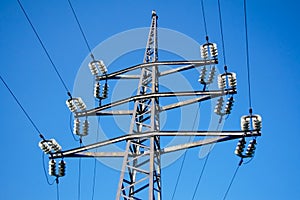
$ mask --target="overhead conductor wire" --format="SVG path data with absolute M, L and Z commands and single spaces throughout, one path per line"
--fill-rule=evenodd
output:
M 197 191 L 198 189 L 198 187 L 202 178 L 205 168 L 207 164 L 208 159 L 210 154 L 211 146 L 210 146 L 208 155 L 206 157 L 201 171 L 195 188 L 193 194 L 192 199 L 194 199 Z M 204 29 L 205 31 L 206 39 L 207 43 L 209 40 L 207 26 L 206 20 L 205 9 L 203 0 L 201 0 L 201 6 L 203 18 Z
M 79 28 L 84 40 L 87 47 L 90 53 L 91 58 L 94 60 L 95 60 L 90 46 L 88 42 L 87 37 L 86 37 L 81 25 L 74 9 L 70 0 L 68 0 L 69 5 L 71 9 L 75 19 L 77 23 Z
M 182 172 L 186 157 L 187 151 L 188 150 L 185 150 L 182 161 L 181 163 L 179 172 L 176 180 L 175 187 L 173 192 L 172 197 L 171 199 L 173 200 L 174 199 L 177 188 L 179 181 L 179 180 L 181 176 Z M 196 115 L 194 119 L 193 126 L 192 125 L 192 130 L 194 130 L 195 124 L 199 114 L 201 103 L 197 109 L 196 114 Z M 188 142 L 191 142 L 192 136 L 190 136 Z
M 245 33 L 246 52 L 247 72 L 248 84 L 248 88 L 249 106 L 249 111 L 251 115 L 252 113 L 252 109 L 251 94 L 251 90 L 250 73 L 249 55 L 248 34 L 248 30 L 247 19 L 247 13 L 246 0 L 244 0 L 244 15 Z M 233 183 L 237 173 L 239 169 L 243 162 L 243 158 L 242 157 L 232 177 L 229 185 L 224 196 L 223 200 L 225 200 L 228 194 Z M 249 163 L 251 161 L 250 159 Z
M 50 55 L 47 50 L 39 35 L 30 19 L 21 2 L 19 1 L 21 0 L 17 0 L 18 3 L 26 18 L 31 27 L 37 38 L 39 42 L 47 56 L 50 62 L 58 77 L 63 86 L 67 92 L 67 94 L 71 99 L 72 97 L 70 91 L 67 86 L 59 72 L 56 66 L 50 56 Z
M 30 116 L 22 105 L 21 103 L 13 92 L 8 85 L 1 75 L 0 74 L 0 79 L 11 95 L 15 101 L 21 109 L 25 115 L 36 131 L 39 135 L 40 138 L 44 141 L 46 140 L 42 133 L 41 133 L 39 129 Z M 53 185 L 55 181 L 55 180 L 52 182 L 50 182 L 46 171 L 44 160 L 44 154 L 43 152 L 42 159 L 42 164 L 44 173 L 46 180 L 49 185 Z
M 74 8 L 70 0 L 68 0 L 68 3 L 70 7 L 77 24 L 79 28 L 85 43 L 87 48 L 90 53 L 92 60 L 95 60 L 94 56 L 92 52 L 92 50 L 89 44 L 86 36 L 83 30 L 76 13 Z M 94 161 L 93 178 L 92 195 L 92 200 L 94 199 L 95 190 L 96 180 L 96 172 L 97 166 L 96 157 Z M 80 184 L 81 178 L 81 157 L 79 160 L 79 173 L 78 190 L 78 200 L 80 200 L 80 192 L 81 188 Z M 99 127 L 98 125 L 97 132 L 97 139 L 98 141 L 99 131 Z M 80 137 L 80 144 L 82 143 L 82 139 Z
M 221 11 L 220 0 L 218 0 L 218 4 L 219 20 L 220 29 L 221 37 L 222 47 L 223 55 L 224 69 L 226 73 L 227 71 L 226 57 L 225 48 L 224 36 L 223 29 L 223 24 L 222 15 Z M 196 193 L 198 189 L 200 182 L 203 176 L 204 171 L 207 164 L 208 159 L 210 155 L 212 144 L 209 149 L 209 151 L 208 155 L 207 155 L 199 177 L 192 197 L 192 200 L 194 200 L 196 196 Z M 224 117 L 221 117 L 218 124 L 217 129 L 218 130 L 222 122 L 223 118 Z M 204 7 L 203 0 L 201 0 L 203 13 L 204 14 Z M 207 33 L 206 23 L 203 24 L 205 24 L 205 29 Z M 205 23 L 205 14 L 204 16 L 203 14 L 204 20 Z M 228 114 L 227 118 L 229 116 Z M 225 120 L 227 119 L 226 117 Z

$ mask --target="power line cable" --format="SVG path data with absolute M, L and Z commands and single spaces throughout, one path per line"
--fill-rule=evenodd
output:
M 205 170 L 207 163 L 209 157 L 211 152 L 212 146 L 214 144 L 209 144 L 211 145 L 208 151 L 208 153 L 205 159 L 204 163 L 202 167 L 202 169 L 199 176 L 196 186 L 193 193 L 192 200 L 194 200 L 197 192 L 198 188 L 203 176 L 203 174 Z M 222 118 L 223 119 L 222 117 L 220 121 L 219 119 L 218 125 L 216 130 L 218 131 L 222 122 Z
M 241 159 L 233 175 L 229 185 L 223 198 L 223 200 L 225 200 L 228 194 L 234 180 L 239 169 L 243 162 L 243 159 Z
M 222 43 L 223 57 L 224 66 L 226 66 L 226 59 L 225 46 L 224 39 L 223 28 L 222 15 L 221 11 L 220 0 L 218 0 L 218 4 L 219 18 L 220 27 L 221 39 Z
M 210 155 L 210 151 L 211 149 L 210 147 L 209 151 L 208 155 L 207 155 L 203 166 L 199 177 L 192 197 L 192 200 L 194 200 L 195 196 L 199 186 L 201 180 L 205 169 L 206 167 L 207 162 Z
M 58 176 L 56 179 L 56 189 L 57 193 L 56 194 L 57 200 L 61 199 L 60 198 L 59 191 L 59 187 Z
M 204 4 L 203 0 L 201 0 L 201 5 L 203 20 L 205 33 L 206 35 L 206 40 L 208 40 L 208 34 L 206 20 L 205 13 Z
M 79 28 L 84 40 L 87 47 L 90 53 L 91 58 L 94 60 L 94 56 L 92 52 L 91 48 L 88 42 L 87 37 L 86 37 L 81 25 L 78 18 L 74 8 L 72 5 L 71 1 L 69 0 L 68 1 L 69 5 L 71 9 L 75 19 L 77 23 Z
M 81 192 L 81 162 L 82 160 L 80 156 L 78 166 L 78 200 L 80 200 Z M 82 145 L 82 138 L 80 138 L 80 148 Z
M 177 188 L 179 181 L 179 180 L 181 176 L 182 172 L 186 157 L 187 151 L 188 150 L 185 150 L 182 161 L 180 167 L 178 175 L 176 180 L 175 187 L 173 192 L 172 197 L 171 199 L 173 200 L 174 199 Z M 199 114 L 201 104 L 199 104 L 199 107 L 197 109 L 196 116 L 195 116 L 192 128 L 192 130 L 194 130 L 195 124 Z M 190 142 L 192 138 L 190 135 L 188 142 Z
M 246 48 L 246 57 L 247 71 L 248 87 L 249 102 L 249 106 L 250 110 L 252 110 L 251 92 L 251 88 L 250 71 L 249 57 L 249 53 L 248 36 L 248 30 L 247 17 L 247 13 L 246 0 L 244 0 L 244 16 L 245 32 Z M 251 112 L 253 111 L 249 111 Z
M 50 55 L 47 50 L 38 33 L 30 19 L 21 2 L 19 1 L 21 0 L 17 0 L 18 3 L 26 18 L 31 27 L 37 38 L 39 42 L 47 56 L 50 62 L 58 77 L 63 86 L 67 92 L 67 94 L 71 99 L 72 97 L 70 91 L 67 86 L 59 72 L 56 66 L 50 56 Z
M 11 95 L 14 99 L 15 101 L 19 106 L 23 112 L 34 128 L 38 133 L 40 138 L 43 140 L 45 140 L 44 136 L 42 135 L 40 130 L 39 130 L 37 126 L 33 121 L 32 119 L 26 111 L 20 102 L 15 95 L 6 82 L 2 77 L 0 74 L 0 78 L 2 82 L 5 86 Z
M 95 156 L 94 161 L 94 165 L 93 174 L 93 178 L 92 193 L 92 200 L 94 200 L 95 191 L 96 179 L 97 164 L 97 160 Z M 96 140 L 98 143 L 99 137 L 99 127 L 100 117 L 98 117 L 97 124 L 97 133 Z M 97 152 L 97 148 L 95 151 Z

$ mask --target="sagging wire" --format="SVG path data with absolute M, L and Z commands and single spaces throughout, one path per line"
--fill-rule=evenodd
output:
M 232 177 L 229 185 L 227 189 L 223 198 L 223 200 L 225 200 L 233 183 L 234 180 L 240 167 L 243 163 L 243 159 L 242 157 Z
M 95 59 L 90 46 L 88 42 L 87 37 L 86 37 L 81 25 L 78 18 L 74 8 L 70 0 L 68 0 L 68 2 L 73 14 L 79 28 L 84 40 L 87 47 L 90 53 L 90 55 L 93 61 L 94 59 L 95 61 Z
M 32 125 L 39 135 L 39 137 L 43 140 L 45 140 L 45 138 L 42 134 L 38 127 L 37 126 L 33 121 L 32 119 L 24 108 L 21 103 L 13 92 L 10 88 L 6 82 L 2 77 L 0 74 L 0 78 L 2 82 L 9 92 L 15 101 L 21 109 L 29 121 Z
M 174 190 L 172 194 L 172 198 L 171 199 L 173 200 L 175 196 L 176 191 L 178 186 L 179 180 L 181 176 L 182 172 L 186 157 L 187 151 L 188 150 L 185 150 L 182 161 L 180 167 L 178 175 L 176 181 Z M 195 126 L 196 120 L 198 117 L 201 105 L 201 103 L 197 109 L 196 114 L 196 115 L 194 119 L 193 126 L 192 125 L 192 130 L 194 130 Z M 191 142 L 192 136 L 190 136 L 188 142 L 188 143 Z
M 62 77 L 52 59 L 44 44 L 39 35 L 36 29 L 30 19 L 20 0 L 17 0 L 18 3 L 25 16 L 25 17 L 30 25 L 39 42 L 43 49 L 51 64 L 51 65 L 56 73 L 59 79 L 66 91 L 68 96 L 71 98 L 73 98 L 72 97 L 71 93 Z
M 93 178 L 92 193 L 92 200 L 94 200 L 95 190 L 96 183 L 96 179 L 97 163 L 97 159 L 95 156 L 94 161 L 94 165 L 93 174 Z M 100 117 L 98 117 L 97 126 L 97 133 L 96 140 L 98 143 L 99 137 L 99 127 Z M 100 101 L 101 103 L 101 100 Z M 97 153 L 97 150 L 96 151 Z
M 248 98 L 249 104 L 249 110 L 252 110 L 251 92 L 251 86 L 250 73 L 250 69 L 249 52 L 248 35 L 248 28 L 247 17 L 247 13 L 246 0 L 244 0 L 244 18 L 245 30 L 246 50 L 246 56 L 247 72 L 248 88 L 248 94 L 249 100 Z
M 82 159 L 80 156 L 78 164 L 78 198 L 76 199 L 80 200 L 81 194 L 81 163 Z M 82 144 L 82 138 L 80 135 L 80 141 L 79 139 L 80 145 L 81 148 Z
M 222 45 L 223 57 L 224 67 L 227 66 L 226 61 L 225 45 L 224 38 L 223 29 L 223 25 L 222 16 L 221 9 L 220 0 L 218 0 L 218 5 L 219 17 L 220 29 L 221 37 Z M 227 70 L 226 68 L 225 71 Z
M 57 193 L 56 194 L 57 200 L 61 199 L 60 198 L 59 191 L 59 185 L 58 176 L 56 179 L 56 189 Z
M 199 186 L 203 176 L 208 160 L 211 153 L 211 152 L 213 145 L 214 144 L 210 144 L 210 149 L 209 147 L 208 153 L 206 157 L 200 173 L 196 186 L 193 193 L 192 200 L 194 200 Z M 222 119 L 221 117 L 221 120 L 219 120 L 216 130 L 218 131 L 222 122 L 223 117 Z

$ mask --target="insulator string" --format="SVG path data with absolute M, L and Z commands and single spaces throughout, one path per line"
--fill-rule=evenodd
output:
M 179 180 L 181 176 L 182 172 L 186 157 L 187 151 L 187 149 L 184 153 L 182 161 L 180 167 L 178 175 L 176 180 L 175 187 L 173 192 L 172 197 L 171 199 L 173 200 L 174 199 L 177 188 L 179 181 Z M 196 120 L 198 117 L 201 105 L 201 103 L 200 101 L 199 107 L 197 109 L 196 116 L 195 116 L 192 128 L 192 130 L 194 130 L 196 122 Z M 191 142 L 192 136 L 190 136 L 188 142 Z

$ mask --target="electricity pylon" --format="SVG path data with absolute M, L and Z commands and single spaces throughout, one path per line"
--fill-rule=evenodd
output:
M 132 116 L 129 132 L 122 136 L 64 151 L 58 150 L 51 151 L 46 148 L 47 145 L 51 147 L 52 143 L 47 141 L 40 145 L 50 153 L 50 159 L 73 157 L 119 157 L 123 158 L 123 163 L 118 188 L 116 195 L 116 200 L 122 199 L 127 200 L 141 199 L 158 200 L 162 200 L 161 173 L 161 155 L 172 152 L 234 139 L 242 138 L 243 142 L 237 150 L 239 156 L 244 157 L 252 157 L 254 147 L 247 153 L 243 155 L 244 141 L 245 137 L 256 137 L 261 135 L 261 118 L 255 115 L 245 116 L 241 119 L 242 130 L 232 131 L 204 131 L 161 130 L 160 123 L 160 113 L 166 111 L 215 98 L 219 98 L 215 111 L 221 117 L 230 113 L 233 102 L 233 95 L 236 94 L 236 83 L 235 74 L 226 72 L 218 76 L 219 90 L 208 90 L 204 89 L 200 91 L 185 91 L 159 92 L 159 78 L 168 75 L 200 67 L 202 67 L 199 82 L 205 86 L 213 81 L 215 73 L 214 66 L 218 63 L 216 45 L 208 42 L 202 46 L 201 52 L 203 60 L 181 61 L 158 61 L 157 18 L 156 11 L 153 11 L 151 24 L 147 43 L 145 51 L 143 63 L 111 73 L 106 73 L 107 71 L 102 61 L 91 61 L 90 67 L 96 81 L 105 81 L 105 95 L 99 95 L 99 85 L 97 82 L 95 97 L 100 99 L 107 97 L 107 81 L 114 79 L 139 79 L 136 95 L 94 108 L 87 110 L 80 98 L 73 98 L 68 100 L 67 103 L 75 118 L 75 133 L 81 136 L 85 136 L 88 124 L 86 117 L 97 116 L 128 115 Z M 160 146 L 160 137 L 173 137 L 175 136 L 203 136 L 200 139 L 182 144 L 165 147 Z M 89 150 L 113 144 L 120 142 L 126 142 L 126 148 L 124 152 L 86 152 Z M 190 99 L 166 105 L 160 105 L 159 98 L 182 96 L 190 97 Z M 133 110 L 112 110 L 114 107 L 131 102 L 135 103 L 134 104 Z M 81 134 L 78 128 L 80 118 L 84 118 L 83 131 Z M 176 66 L 168 70 L 160 70 L 161 65 Z M 128 73 L 141 68 L 141 73 L 137 75 L 128 74 Z M 205 76 L 207 71 L 206 66 L 212 66 L 208 78 Z M 230 96 L 225 107 L 223 96 Z M 214 137 L 204 138 L 207 136 L 216 136 Z M 103 74 L 98 74 L 100 70 Z M 98 65 L 99 70 L 95 69 Z M 52 161 L 52 165 L 56 164 Z

